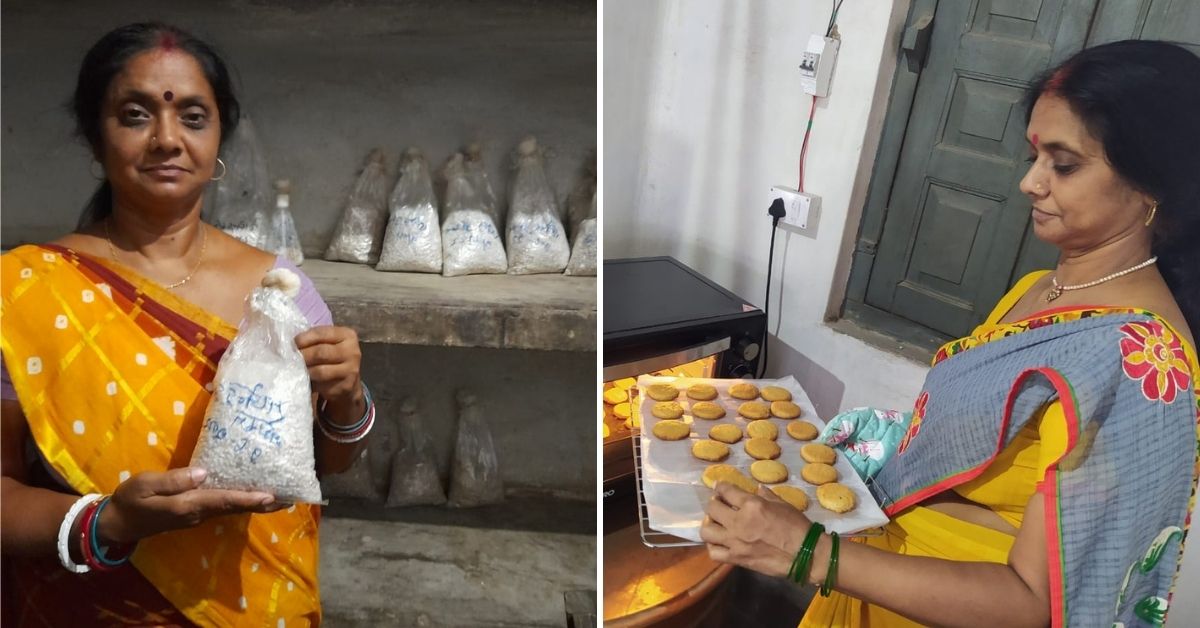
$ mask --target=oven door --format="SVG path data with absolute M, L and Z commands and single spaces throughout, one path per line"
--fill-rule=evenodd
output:
M 603 374 L 605 382 L 612 382 L 624 378 L 635 378 L 640 375 L 672 368 L 709 357 L 716 356 L 730 349 L 732 339 L 728 336 L 708 341 L 683 349 L 655 356 L 621 364 L 605 365 Z
M 605 400 L 603 418 L 608 436 L 603 439 L 603 500 L 605 516 L 604 522 L 606 531 L 622 528 L 635 522 L 637 514 L 632 436 L 639 431 L 633 420 L 624 415 L 637 417 L 637 410 L 631 407 L 632 402 L 612 405 Z M 637 377 L 646 374 L 674 375 L 690 377 L 709 378 L 718 376 L 720 366 L 731 345 L 731 337 L 723 336 L 681 349 L 633 361 L 605 366 L 604 372 L 605 391 L 615 387 L 625 389 L 627 397 Z

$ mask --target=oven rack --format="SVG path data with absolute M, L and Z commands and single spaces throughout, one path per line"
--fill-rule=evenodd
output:
M 639 531 L 643 544 L 652 548 L 687 547 L 703 545 L 703 543 L 687 540 L 668 533 L 658 531 L 651 528 L 648 522 L 649 515 L 643 488 L 643 475 L 642 468 L 643 462 L 641 448 L 641 429 L 640 424 L 631 431 L 631 440 L 633 453 L 637 501 L 638 507 Z

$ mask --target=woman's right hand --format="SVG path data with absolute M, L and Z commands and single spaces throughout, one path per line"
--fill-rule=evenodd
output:
M 205 470 L 194 468 L 181 468 L 162 472 L 145 472 L 137 474 L 119 485 L 97 523 L 100 538 L 113 543 L 128 544 L 165 531 L 193 527 L 211 518 L 231 514 L 273 512 L 289 505 L 275 501 L 272 495 L 265 492 L 198 488 L 206 476 Z

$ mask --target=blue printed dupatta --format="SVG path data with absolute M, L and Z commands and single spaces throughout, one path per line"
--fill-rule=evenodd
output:
M 1059 399 L 1067 422 L 1067 453 L 1049 467 L 1037 490 L 1044 497 L 1053 625 L 1106 626 L 1157 624 L 1164 622 L 1194 500 L 1198 454 L 1198 408 L 1194 368 L 1177 333 L 1165 321 L 1148 311 L 1124 308 L 1064 308 L 951 343 L 938 352 L 918 400 L 910 427 L 897 453 L 875 478 L 873 490 L 889 516 L 978 476 L 1044 405 Z

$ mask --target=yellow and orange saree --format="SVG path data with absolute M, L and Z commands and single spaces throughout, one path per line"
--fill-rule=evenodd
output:
M 55 245 L 21 246 L 0 258 L 0 347 L 36 448 L 46 463 L 77 493 L 110 493 L 130 475 L 186 466 L 199 433 L 217 363 L 237 330 L 224 321 L 124 268 Z M 194 528 L 165 533 L 142 540 L 129 566 L 115 572 L 77 576 L 64 571 L 54 558 L 12 560 L 6 567 L 6 617 L 20 625 L 104 625 L 303 626 L 321 623 L 317 578 L 319 507 L 300 504 L 272 514 L 229 516 L 210 520 Z

